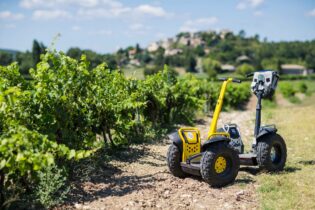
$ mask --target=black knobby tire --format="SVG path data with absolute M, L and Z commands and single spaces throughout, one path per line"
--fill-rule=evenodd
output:
M 168 167 L 170 171 L 173 175 L 177 177 L 183 178 L 185 177 L 185 173 L 182 171 L 180 163 L 181 163 L 181 159 L 182 159 L 180 150 L 179 149 L 175 144 L 171 144 L 169 147 L 167 155 L 167 161 Z
M 258 141 L 256 149 L 257 151 L 257 162 L 260 168 L 266 170 L 270 172 L 280 171 L 284 168 L 286 161 L 287 155 L 287 151 L 285 142 L 281 136 L 275 133 L 276 134 L 271 134 L 263 137 L 263 138 Z M 273 150 L 275 153 L 275 155 L 271 152 Z
M 219 143 L 217 144 L 209 147 L 204 153 L 201 160 L 201 174 L 203 179 L 209 184 L 213 187 L 222 187 L 233 182 L 237 176 L 240 165 L 240 163 L 239 158 L 237 152 L 233 149 L 226 143 Z M 227 161 L 227 167 L 223 173 L 217 173 L 215 169 L 215 163 L 218 157 L 224 157 Z

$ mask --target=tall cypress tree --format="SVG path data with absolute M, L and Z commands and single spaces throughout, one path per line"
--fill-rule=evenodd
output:
M 33 63 L 34 66 L 40 61 L 41 47 L 38 41 L 36 40 L 34 40 L 33 43 L 32 51 Z
M 34 40 L 33 43 L 32 51 L 33 63 L 34 67 L 40 60 L 40 55 L 44 53 L 45 53 L 46 46 L 42 43 L 40 43 L 36 40 Z

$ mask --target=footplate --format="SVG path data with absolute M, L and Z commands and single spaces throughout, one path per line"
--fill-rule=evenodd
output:
M 257 156 L 256 154 L 252 153 L 249 153 L 245 154 L 239 154 L 240 164 L 243 165 L 249 165 L 253 166 L 254 164 L 254 166 L 258 165 L 257 162 L 256 158 Z
M 200 164 L 194 164 L 190 163 L 192 164 L 183 163 L 182 161 L 181 166 L 182 170 L 186 173 L 194 175 L 201 176 L 200 171 Z

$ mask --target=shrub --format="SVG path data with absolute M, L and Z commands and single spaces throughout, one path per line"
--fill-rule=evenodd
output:
M 35 197 L 36 199 L 39 203 L 47 208 L 57 205 L 63 202 L 66 197 L 67 193 L 69 192 L 70 188 L 67 184 L 67 177 L 65 173 L 65 170 L 59 168 L 55 165 L 47 167 L 43 171 L 39 171 L 37 175 L 39 181 L 38 182 L 35 189 Z
M 280 90 L 284 97 L 288 98 L 291 97 L 295 96 L 296 92 L 296 91 L 291 83 L 287 82 L 283 82 L 278 86 L 280 86 Z
M 298 88 L 299 92 L 304 93 L 304 94 L 307 93 L 308 88 L 306 84 L 307 83 L 301 82 L 298 84 Z
M 275 95 L 271 95 L 273 96 L 271 98 L 267 98 L 264 100 L 262 100 L 262 106 L 268 108 L 275 108 L 277 105 L 275 99 Z
M 237 73 L 242 75 L 246 75 L 247 74 L 255 71 L 255 69 L 252 65 L 248 64 L 243 64 L 239 66 L 238 66 L 236 70 Z
M 146 67 L 144 70 L 144 74 L 145 76 L 150 75 L 152 75 L 157 73 L 162 69 L 158 67 Z
M 196 57 L 190 54 L 188 54 L 186 58 L 185 67 L 186 67 L 186 71 L 189 72 L 196 72 L 196 68 L 197 62 Z
M 303 75 L 283 75 L 279 76 L 281 77 L 281 80 L 315 80 L 315 74 L 310 74 L 305 76 Z
M 297 91 L 290 82 L 283 82 L 281 83 L 280 84 L 280 90 L 284 97 L 288 99 L 290 102 L 294 103 L 298 103 L 301 101 L 294 95 L 298 92 Z
M 217 74 L 221 69 L 221 65 L 219 61 L 213 60 L 210 58 L 205 58 L 207 59 L 203 59 L 202 65 L 204 72 L 206 72 L 207 73 L 209 78 L 215 78 Z
M 232 108 L 230 107 L 237 108 L 241 108 L 242 104 L 243 106 L 245 102 L 247 102 L 251 95 L 249 84 L 243 83 L 241 84 L 230 84 L 227 89 L 226 94 L 224 98 L 224 103 L 226 104 L 225 108 Z

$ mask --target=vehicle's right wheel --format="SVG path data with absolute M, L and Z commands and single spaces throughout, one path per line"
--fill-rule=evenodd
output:
M 256 149 L 257 151 L 257 160 L 259 167 L 270 172 L 280 171 L 284 168 L 286 161 L 287 155 L 287 151 L 285 142 L 281 136 L 275 133 L 274 134 L 270 134 L 263 137 L 258 141 Z
M 233 149 L 227 144 L 227 143 L 223 142 L 209 147 L 204 153 L 201 160 L 201 174 L 203 179 L 213 187 L 222 187 L 233 182 L 237 176 L 240 165 L 239 158 L 237 152 Z
M 181 163 L 181 159 L 182 159 L 181 155 L 182 155 L 179 149 L 176 144 L 171 144 L 169 147 L 167 155 L 167 162 L 169 170 L 173 175 L 180 178 L 184 178 L 185 177 L 185 173 L 182 171 L 180 163 Z

